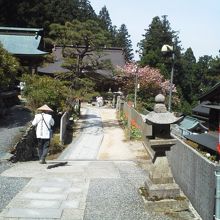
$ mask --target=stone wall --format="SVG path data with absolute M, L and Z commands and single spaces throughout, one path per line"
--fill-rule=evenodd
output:
M 176 182 L 184 193 L 189 199 L 194 207 L 197 211 L 203 220 L 212 220 L 215 210 L 215 171 L 220 171 L 220 166 L 213 163 L 204 157 L 200 155 L 197 151 L 193 149 L 180 140 L 178 139 L 177 144 L 173 146 L 171 151 L 167 155 L 172 172 Z
M 12 162 L 23 161 L 27 161 L 34 160 L 38 159 L 37 146 L 37 141 L 35 132 L 35 128 L 32 126 L 28 128 L 25 133 L 16 145 L 15 144 L 14 154 L 11 159 Z

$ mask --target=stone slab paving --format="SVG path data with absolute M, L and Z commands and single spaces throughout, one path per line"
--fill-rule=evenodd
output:
M 145 179 L 145 174 L 143 170 L 137 166 L 135 162 L 129 161 L 70 161 L 66 166 L 58 167 L 51 169 L 46 169 L 49 164 L 44 165 L 33 162 L 19 163 L 15 166 L 3 172 L 0 176 L 15 177 L 27 177 L 31 178 L 28 184 L 15 196 L 4 210 L 0 214 L 0 220 L 42 219 L 81 220 L 87 220 L 91 219 L 95 220 L 116 219 L 136 220 L 143 219 L 170 219 L 166 217 L 161 218 L 161 216 L 146 212 L 141 197 L 138 192 L 138 187 L 143 186 Z
M 74 160 L 78 159 L 89 160 L 96 159 L 101 144 L 103 139 L 104 133 L 103 134 L 102 120 L 97 110 L 95 109 L 88 108 L 84 113 L 85 120 L 82 123 L 81 127 L 81 131 L 79 135 L 68 147 L 59 157 L 58 159 L 63 160 Z

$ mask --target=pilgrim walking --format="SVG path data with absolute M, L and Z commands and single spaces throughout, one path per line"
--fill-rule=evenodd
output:
M 32 125 L 35 126 L 36 126 L 36 135 L 38 142 L 38 149 L 39 159 L 41 164 L 45 164 L 46 162 L 46 157 L 48 153 L 51 136 L 51 128 L 54 124 L 54 119 L 53 119 L 51 114 L 53 111 L 49 106 L 45 105 L 44 105 L 37 109 L 38 111 L 38 112 L 35 116 L 33 122 L 32 120 Z

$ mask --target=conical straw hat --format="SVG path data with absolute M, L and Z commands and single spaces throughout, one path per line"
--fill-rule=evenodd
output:
M 53 112 L 53 111 L 50 107 L 45 104 L 45 105 L 42 106 L 37 109 L 37 110 L 44 111 L 49 111 Z

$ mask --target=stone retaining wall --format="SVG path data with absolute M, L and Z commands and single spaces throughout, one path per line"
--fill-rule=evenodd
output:
M 14 148 L 15 148 L 14 152 L 15 152 L 11 159 L 11 161 L 15 162 L 20 161 L 27 161 L 34 160 L 38 159 L 37 146 L 37 141 L 35 132 L 35 128 L 32 126 L 28 128 L 23 136 L 15 146 Z
M 215 171 L 220 171 L 220 165 L 213 163 L 203 156 L 198 152 L 178 139 L 177 144 L 173 146 L 171 151 L 167 155 L 172 172 L 176 182 L 181 188 L 181 189 L 188 198 L 203 220 L 212 220 L 215 212 L 215 186 L 216 188 L 215 179 Z

